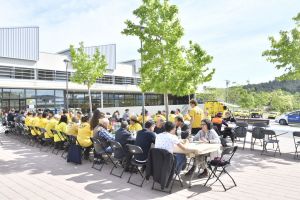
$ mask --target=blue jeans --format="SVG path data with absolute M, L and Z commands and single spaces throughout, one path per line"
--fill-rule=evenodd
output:
M 175 154 L 176 160 L 176 174 L 179 174 L 180 172 L 183 168 L 183 167 L 186 163 L 187 159 L 186 160 L 186 155 L 184 154 Z

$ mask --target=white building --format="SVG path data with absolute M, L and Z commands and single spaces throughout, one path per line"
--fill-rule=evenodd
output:
M 6 111 L 13 108 L 17 110 L 44 108 L 55 110 L 59 110 L 65 106 L 66 102 L 66 67 L 69 75 L 67 76 L 71 77 L 73 71 L 72 67 L 64 62 L 65 59 L 70 59 L 68 49 L 57 53 L 53 53 L 39 52 L 39 27 L 13 27 L 11 28 L 0 28 L 0 106 L 1 110 Z M 90 47 L 85 49 L 88 54 L 92 55 L 98 47 L 101 54 L 105 55 L 108 64 L 107 71 L 103 77 L 97 80 L 97 83 L 92 86 L 92 98 L 93 108 L 124 107 L 141 106 L 142 102 L 142 96 L 138 84 L 140 80 L 138 72 L 140 65 L 139 61 L 132 60 L 116 64 L 116 44 L 112 44 Z M 88 108 L 88 99 L 86 86 L 73 83 L 68 81 L 68 100 L 70 108 L 80 108 L 85 112 Z M 163 95 L 157 94 L 145 94 L 145 106 L 163 105 Z M 177 97 L 169 96 L 169 102 L 171 105 L 184 104 L 188 103 L 188 97 Z

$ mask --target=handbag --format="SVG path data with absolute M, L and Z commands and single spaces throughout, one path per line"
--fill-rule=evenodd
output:
M 82 164 L 82 150 L 80 146 L 75 144 L 72 144 L 69 146 L 67 158 L 67 162 L 71 162 L 77 164 Z

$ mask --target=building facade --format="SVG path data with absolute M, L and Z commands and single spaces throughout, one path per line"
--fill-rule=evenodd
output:
M 88 108 L 88 98 L 86 86 L 74 83 L 69 80 L 74 71 L 69 63 L 68 67 L 63 60 L 70 59 L 69 49 L 55 53 L 47 53 L 39 51 L 39 27 L 14 27 L 10 28 L 0 28 L 0 109 L 5 112 L 12 108 L 19 110 L 45 108 L 53 110 L 60 110 L 65 107 L 67 98 L 69 103 L 69 108 L 81 108 L 85 113 Z M 98 79 L 96 84 L 91 87 L 93 108 L 121 107 L 138 106 L 142 106 L 142 95 L 138 85 L 140 81 L 138 70 L 140 66 L 140 62 L 136 60 L 132 60 L 120 63 L 116 63 L 116 45 L 114 44 L 88 47 L 84 50 L 91 55 L 98 49 L 105 56 L 108 63 L 107 70 L 105 74 L 102 78 Z M 159 94 L 145 94 L 145 106 L 163 105 L 163 95 Z M 187 104 L 189 97 L 176 97 L 169 95 L 169 103 L 174 105 L 181 104 Z M 69 77 L 68 88 L 68 98 L 66 95 L 66 86 L 67 72 Z

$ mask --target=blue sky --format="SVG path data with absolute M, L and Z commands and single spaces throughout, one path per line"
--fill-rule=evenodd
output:
M 269 48 L 268 36 L 272 35 L 276 36 L 280 30 L 290 30 L 294 25 L 292 19 L 300 10 L 300 0 L 171 0 L 171 2 L 179 6 L 179 16 L 186 33 L 182 42 L 186 45 L 189 40 L 199 43 L 214 59 L 210 66 L 216 68 L 216 73 L 212 81 L 204 85 L 211 86 L 225 87 L 225 80 L 227 79 L 238 84 L 246 84 L 247 79 L 252 83 L 267 82 L 282 73 L 276 70 L 273 64 L 268 63 L 261 55 L 262 51 Z M 65 49 L 71 44 L 77 44 L 83 40 L 86 46 L 90 45 L 109 44 L 113 43 L 117 44 L 117 61 L 140 58 L 137 52 L 140 43 L 137 38 L 124 36 L 120 33 L 124 27 L 124 20 L 129 19 L 135 19 L 131 12 L 140 5 L 140 0 L 39 0 L 12 0 L 8 1 L 0 0 L 0 26 L 23 26 L 34 25 L 40 27 L 40 50 L 46 52 L 55 52 Z

